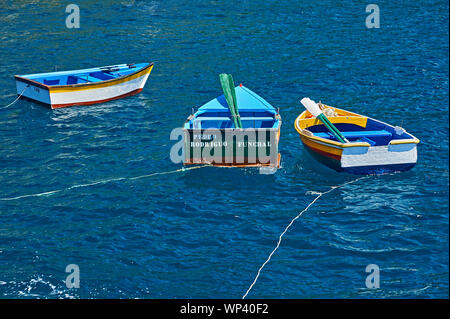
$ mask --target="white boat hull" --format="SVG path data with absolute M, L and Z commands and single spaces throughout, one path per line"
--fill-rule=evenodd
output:
M 48 105 L 52 108 L 59 108 L 77 105 L 88 105 L 105 102 L 133 95 L 141 92 L 145 84 L 152 69 L 153 65 L 131 75 L 108 81 L 73 85 L 49 86 L 30 80 L 25 79 L 20 77 L 16 77 L 16 82 L 17 94 L 22 96 Z
M 404 164 L 415 164 L 417 161 L 417 148 L 416 144 L 403 144 L 391 145 L 384 146 L 362 147 L 354 147 L 344 148 L 341 159 L 341 165 L 343 169 L 353 167 L 376 166 L 384 166 Z

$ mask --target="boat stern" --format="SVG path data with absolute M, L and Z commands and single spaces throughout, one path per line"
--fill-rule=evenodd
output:
M 394 140 L 388 145 L 383 146 L 361 147 L 349 147 L 344 149 L 341 159 L 341 166 L 343 171 L 355 174 L 378 174 L 409 170 L 414 167 L 417 162 L 417 146 L 418 140 L 405 140 L 399 144 L 398 140 Z
M 42 84 L 22 77 L 17 75 L 15 75 L 17 95 L 23 97 L 34 100 L 47 105 L 50 106 L 51 102 L 50 94 L 49 90 L 47 86 Z
M 208 164 L 216 166 L 251 167 L 269 166 L 279 168 L 280 166 L 280 155 L 278 152 L 278 148 L 280 136 L 280 127 L 273 129 L 267 129 L 263 128 L 253 129 L 237 129 L 233 128 L 225 129 L 190 129 L 184 128 L 184 133 L 185 165 L 194 164 Z

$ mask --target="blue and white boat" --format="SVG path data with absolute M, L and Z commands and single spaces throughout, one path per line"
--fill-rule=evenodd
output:
M 188 118 L 184 125 L 185 164 L 209 164 L 219 166 L 228 166 L 243 167 L 260 166 L 280 167 L 280 155 L 277 151 L 280 137 L 281 117 L 276 109 L 261 97 L 242 85 L 229 87 L 230 91 L 234 91 L 236 108 L 233 110 L 230 105 L 232 98 L 227 99 L 226 95 L 222 95 L 210 101 L 202 106 Z
M 15 75 L 17 94 L 35 101 L 43 103 L 53 108 L 59 108 L 77 105 L 87 105 L 105 102 L 133 95 L 141 92 L 153 67 L 153 63 L 140 63 L 138 64 L 125 64 L 78 70 L 22 75 Z

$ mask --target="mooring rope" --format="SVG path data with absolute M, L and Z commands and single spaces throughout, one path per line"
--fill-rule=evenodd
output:
M 14 197 L 4 198 L 0 198 L 0 201 L 11 201 L 31 197 L 38 197 L 42 196 L 51 195 L 65 191 L 77 188 L 93 186 L 95 185 L 124 180 L 136 180 L 150 177 L 158 175 L 174 174 L 174 173 L 187 171 L 205 167 L 209 167 L 211 165 L 204 165 L 200 166 L 194 166 L 186 168 L 185 167 L 176 170 L 163 172 L 157 172 L 149 174 L 132 177 L 123 177 L 107 179 L 93 182 L 84 184 L 79 184 L 75 185 L 62 189 L 50 191 L 39 193 L 24 195 Z
M 260 275 L 262 270 L 265 266 L 271 259 L 274 254 L 281 245 L 282 238 L 295 221 L 302 216 L 302 214 L 308 210 L 319 198 L 339 188 L 366 178 L 370 177 L 370 175 L 366 176 L 363 176 L 337 186 L 333 186 L 327 191 L 322 193 L 318 192 L 310 192 L 308 193 L 318 194 L 314 199 L 314 200 L 309 203 L 306 208 L 301 211 L 298 215 L 294 217 L 291 221 L 286 227 L 279 237 L 278 242 L 276 246 L 269 255 L 266 260 L 259 269 L 255 278 L 253 282 L 247 290 L 245 294 L 243 295 L 242 299 L 245 299 L 248 294 L 251 290 L 257 281 Z
M 31 85 L 27 85 L 14 101 L 9 104 L 5 106 L 0 108 L 1 109 L 5 109 L 14 104 L 18 101 L 23 94 L 30 86 Z

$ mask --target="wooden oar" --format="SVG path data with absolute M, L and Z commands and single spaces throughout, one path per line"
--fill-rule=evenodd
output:
M 306 97 L 301 100 L 301 102 L 310 113 L 321 121 L 330 132 L 339 142 L 343 143 L 347 143 L 349 142 L 342 134 L 329 120 L 323 113 L 319 106 L 312 100 Z

